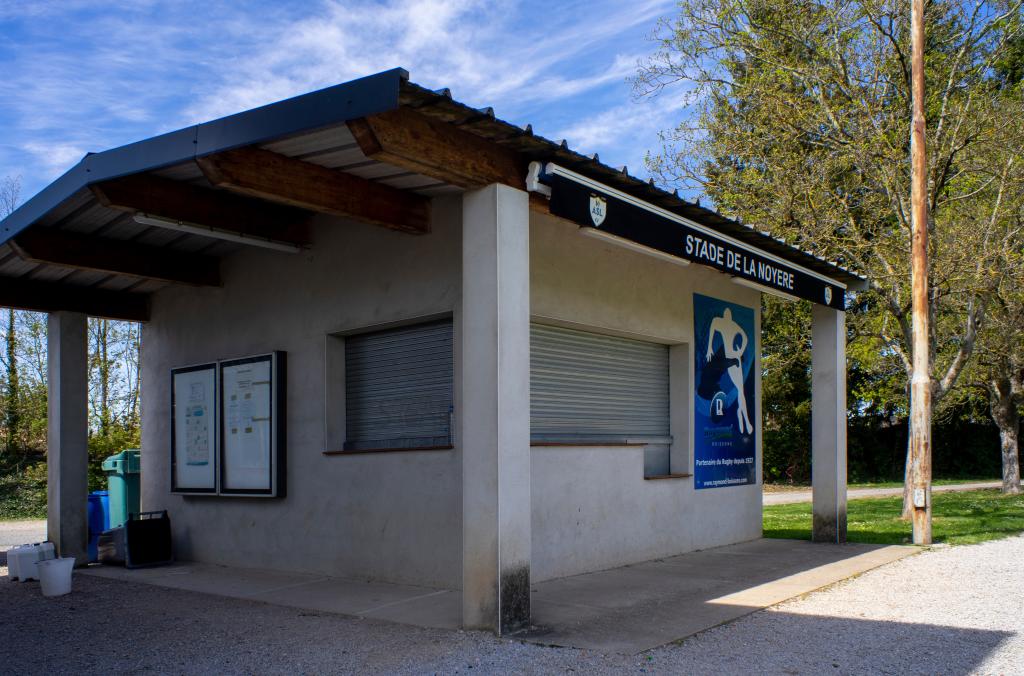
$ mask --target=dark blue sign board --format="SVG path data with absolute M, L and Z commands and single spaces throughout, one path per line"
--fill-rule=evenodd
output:
M 757 417 L 755 382 L 755 365 L 758 346 L 754 309 L 694 293 L 695 411 L 694 477 L 696 488 L 700 489 L 752 484 L 756 483 L 757 455 L 756 451 Z

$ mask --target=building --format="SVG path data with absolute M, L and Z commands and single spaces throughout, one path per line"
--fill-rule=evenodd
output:
M 814 538 L 828 542 L 845 539 L 845 301 L 864 281 L 856 275 L 569 149 L 408 80 L 407 72 L 392 70 L 87 157 L 0 223 L 0 304 L 50 312 L 49 534 L 64 556 L 84 553 L 86 473 L 86 315 L 142 321 L 143 510 L 169 509 L 179 559 L 415 583 L 463 591 L 465 626 L 510 631 L 530 620 L 529 583 L 761 537 L 760 295 L 770 293 L 813 301 Z

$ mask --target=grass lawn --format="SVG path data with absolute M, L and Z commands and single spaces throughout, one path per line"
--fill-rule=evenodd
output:
M 1005 496 L 998 490 L 979 490 L 955 493 L 939 493 L 933 495 L 933 539 L 935 543 L 970 544 L 1009 536 L 1024 532 L 1024 495 Z M 855 542 L 890 544 L 908 544 L 911 540 L 911 524 L 900 519 L 902 497 L 859 499 L 848 501 L 848 541 Z M 764 536 L 771 538 L 810 539 L 811 523 L 811 504 L 769 505 L 764 507 Z

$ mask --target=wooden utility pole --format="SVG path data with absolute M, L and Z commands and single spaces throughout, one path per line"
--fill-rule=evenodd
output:
M 924 66 L 924 0 L 911 0 L 912 87 L 911 170 L 912 249 L 912 362 L 910 437 L 910 466 L 913 536 L 914 544 L 930 544 L 932 540 L 931 527 L 931 379 L 929 333 L 928 276 L 928 218 L 927 193 L 926 124 L 924 110 L 925 81 Z

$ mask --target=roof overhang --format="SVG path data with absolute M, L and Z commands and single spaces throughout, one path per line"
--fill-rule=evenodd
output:
M 864 288 L 864 278 L 629 175 L 625 167 L 615 169 L 571 150 L 565 141 L 555 142 L 496 118 L 492 109 L 476 109 L 453 100 L 448 90 L 432 91 L 409 82 L 406 70 L 395 69 L 86 157 L 0 223 L 0 304 L 44 311 L 67 309 L 120 319 L 148 319 L 148 295 L 168 284 L 219 285 L 218 259 L 248 245 L 293 252 L 308 243 L 308 218 L 315 213 L 338 215 L 414 234 L 429 232 L 431 197 L 500 182 L 524 190 L 531 161 L 562 169 L 562 178 L 600 194 L 613 204 L 639 209 L 650 219 L 645 226 L 628 230 L 596 229 L 667 256 L 716 267 L 714 260 L 689 257 L 653 235 L 667 223 L 702 233 L 706 241 L 755 254 L 838 290 Z M 533 200 L 534 206 L 578 222 L 557 204 Z M 793 294 L 822 303 L 825 287 Z M 834 292 L 829 306 L 840 307 L 843 294 Z M 746 283 L 765 284 L 764 277 Z

